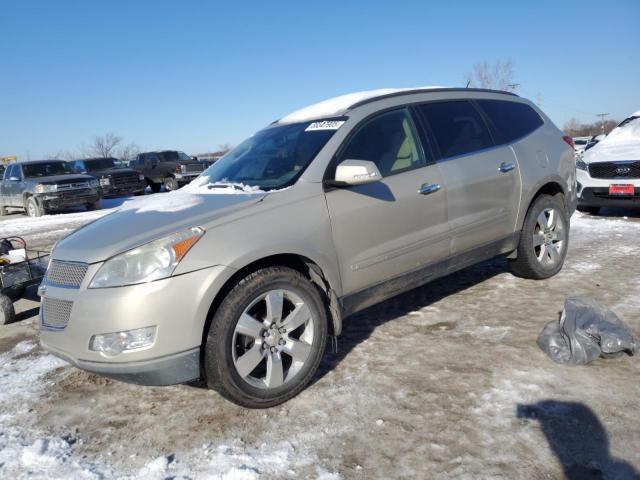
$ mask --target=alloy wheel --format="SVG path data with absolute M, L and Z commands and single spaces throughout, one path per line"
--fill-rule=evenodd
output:
M 274 389 L 290 382 L 302 368 L 309 357 L 314 340 L 314 320 L 309 308 L 299 296 L 290 290 L 276 289 L 262 294 L 253 300 L 241 315 L 235 327 L 231 346 L 234 366 L 242 379 L 253 387 L 264 389 Z

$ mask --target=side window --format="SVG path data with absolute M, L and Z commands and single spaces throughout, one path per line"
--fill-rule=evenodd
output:
M 495 100 L 476 100 L 477 103 L 487 116 L 495 129 L 498 143 L 507 143 L 512 142 L 531 133 L 543 124 L 543 121 L 538 113 L 528 105 L 523 103 Z
M 79 160 L 78 160 L 74 162 L 73 167 L 76 172 L 81 172 L 86 171 L 86 169 L 83 161 Z
M 13 175 L 13 168 L 14 166 L 12 164 L 8 166 L 4 174 L 4 179 L 7 180 Z
M 417 109 L 429 125 L 434 136 L 442 158 L 466 154 L 493 146 L 493 141 L 481 115 L 469 101 L 451 101 L 449 102 L 436 102 L 419 105 Z
M 346 147 L 341 153 L 337 163 L 347 159 L 374 161 L 383 176 L 421 167 L 427 165 L 422 155 L 419 146 L 416 131 L 410 116 L 406 108 L 381 114 L 362 125 L 350 140 Z
M 148 162 L 157 162 L 158 160 L 157 154 L 155 153 L 147 153 L 145 156 L 145 160 Z

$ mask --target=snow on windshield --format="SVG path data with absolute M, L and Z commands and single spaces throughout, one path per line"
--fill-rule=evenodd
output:
M 584 157 L 587 161 L 626 160 L 640 160 L 640 111 L 633 114 L 632 117 L 637 117 L 611 131 L 607 136 L 591 149 L 586 152 Z

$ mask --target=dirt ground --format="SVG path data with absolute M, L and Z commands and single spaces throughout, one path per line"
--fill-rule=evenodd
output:
M 37 302 L 19 300 L 20 322 L 0 328 L 0 476 L 34 478 L 280 478 L 369 479 L 373 478 L 620 479 L 640 478 L 640 363 L 636 356 L 597 361 L 587 366 L 569 367 L 553 364 L 536 345 L 537 335 L 546 323 L 557 318 L 567 294 L 586 294 L 609 306 L 640 335 L 640 212 L 605 212 L 603 216 L 593 217 L 577 213 L 572 220 L 571 245 L 564 270 L 548 281 L 522 280 L 511 275 L 506 259 L 488 262 L 439 280 L 350 317 L 338 342 L 338 353 L 328 352 L 315 380 L 302 394 L 281 406 L 261 412 L 239 408 L 197 384 L 155 388 L 128 385 L 76 370 L 42 351 L 37 344 Z

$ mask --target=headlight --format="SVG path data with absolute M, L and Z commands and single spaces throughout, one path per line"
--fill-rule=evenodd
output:
M 110 184 L 110 179 L 108 178 L 101 178 L 100 181 L 99 180 L 101 186 L 109 186 Z
M 57 190 L 57 185 L 37 184 L 35 188 L 35 192 L 38 193 L 47 193 L 56 192 Z
M 107 260 L 98 270 L 90 283 L 89 288 L 101 288 L 122 286 L 149 282 L 169 277 L 189 250 L 200 238 L 204 233 L 204 229 L 197 227 L 193 227 L 151 242 L 115 256 Z
M 139 174 L 139 181 L 144 181 L 145 179 L 144 175 L 143 174 Z
M 89 187 L 93 188 L 97 188 L 99 185 L 98 180 L 94 179 L 90 179 L 88 183 L 89 183 Z
M 576 168 L 582 170 L 587 171 L 588 169 L 588 165 L 581 159 L 576 159 Z
M 155 339 L 156 326 L 125 331 L 94 335 L 90 340 L 89 347 L 90 350 L 100 352 L 109 357 L 116 356 L 124 351 L 140 349 L 152 345 Z

